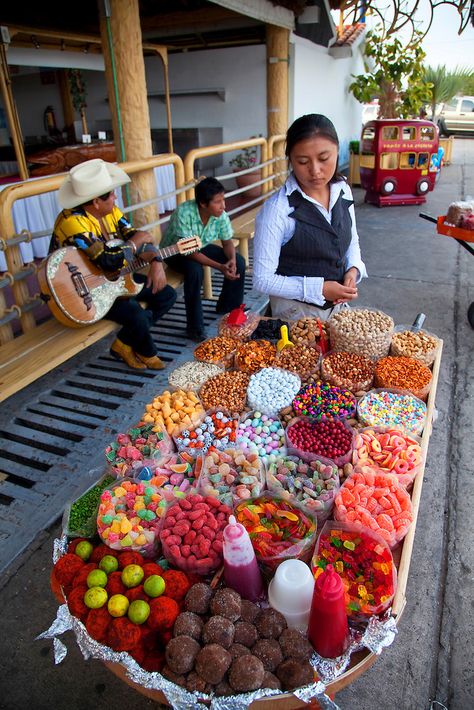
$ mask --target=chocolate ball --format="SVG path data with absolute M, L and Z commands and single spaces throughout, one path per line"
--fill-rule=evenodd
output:
M 282 685 L 285 690 L 292 690 L 309 684 L 314 682 L 314 670 L 308 661 L 304 661 L 293 659 L 287 659 L 280 664 L 276 670 L 276 674 Z
M 217 591 L 212 600 L 210 605 L 212 614 L 223 616 L 233 622 L 240 618 L 241 612 L 241 597 L 237 592 L 229 588 L 225 588 Z
M 252 654 L 259 658 L 262 662 L 265 670 L 268 671 L 273 672 L 283 660 L 283 655 L 278 641 L 274 639 L 259 639 L 252 648 Z
M 243 655 L 250 654 L 250 649 L 245 646 L 241 644 L 240 644 L 235 643 L 230 646 L 228 650 L 233 660 L 238 657 Z
M 186 677 L 183 675 L 179 675 L 173 672 L 169 667 L 170 666 L 165 665 L 161 670 L 161 674 L 168 680 L 182 687 L 186 687 Z
M 254 623 L 255 619 L 260 611 L 260 609 L 257 605 L 250 601 L 242 598 L 241 603 L 241 620 L 251 623 Z
M 186 681 L 186 689 L 191 692 L 205 693 L 209 694 L 212 690 L 211 686 L 202 679 L 195 671 L 191 671 L 188 675 Z
M 279 612 L 271 608 L 266 608 L 268 609 L 261 610 L 257 616 L 255 622 L 256 627 L 260 637 L 278 639 L 285 628 L 287 628 L 287 623 L 285 617 Z
M 234 660 L 230 669 L 229 676 L 229 682 L 234 691 L 239 692 L 246 692 L 258 689 L 262 684 L 265 672 L 262 662 L 255 656 L 249 654 Z
M 189 636 L 179 636 L 170 640 L 167 645 L 165 654 L 168 667 L 175 673 L 181 675 L 187 673 L 193 669 L 196 657 L 200 650 L 200 646 L 198 642 Z
M 262 688 L 267 688 L 275 690 L 281 690 L 281 684 L 279 680 L 272 672 L 266 671 L 262 683 Z
M 235 628 L 230 620 L 222 616 L 216 615 L 218 616 L 212 616 L 203 627 L 202 636 L 204 644 L 218 644 L 222 646 L 226 649 L 230 647 L 234 639 Z
M 195 665 L 195 669 L 199 676 L 209 683 L 213 685 L 220 683 L 228 669 L 232 661 L 232 657 L 225 648 L 217 644 L 209 644 L 200 650 L 196 658 Z
M 198 614 L 204 614 L 208 612 L 211 599 L 213 595 L 213 591 L 208 584 L 201 583 L 195 583 L 188 591 L 185 597 L 184 605 L 186 610 Z
M 258 638 L 257 628 L 251 623 L 242 621 L 238 621 L 235 625 L 235 630 L 234 643 L 241 644 L 250 648 L 254 645 Z
M 213 688 L 216 696 L 223 696 L 232 695 L 233 691 L 231 687 L 228 682 L 226 675 L 223 680 Z
M 186 611 L 178 615 L 174 625 L 173 634 L 175 637 L 185 635 L 193 638 L 198 641 L 200 640 L 203 626 L 203 621 L 198 615 L 192 612 Z
M 313 649 L 311 645 L 301 632 L 293 628 L 286 628 L 279 637 L 279 642 L 284 658 L 290 658 L 304 660 L 309 660 L 313 653 Z

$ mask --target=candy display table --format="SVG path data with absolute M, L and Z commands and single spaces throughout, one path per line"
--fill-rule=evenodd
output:
M 398 585 L 392 606 L 392 615 L 398 625 L 406 605 L 406 589 L 414 540 L 416 531 L 416 525 L 423 483 L 425 465 L 432 425 L 437 385 L 439 373 L 443 343 L 440 339 L 440 346 L 433 367 L 432 385 L 427 402 L 427 410 L 426 425 L 421 439 L 422 459 L 421 471 L 415 479 L 411 495 L 413 511 L 413 523 L 402 543 L 393 552 L 394 558 L 398 572 Z M 326 688 L 326 694 L 332 698 L 341 690 L 355 681 L 373 665 L 377 658 L 375 654 L 367 650 L 353 654 L 348 669 L 334 681 L 328 684 Z M 272 710 L 276 704 L 282 710 L 290 710 L 306 707 L 319 708 L 318 704 L 314 700 L 309 706 L 290 693 L 285 693 L 277 696 L 262 698 L 253 702 L 250 706 L 254 710 Z M 142 694 L 158 702 L 166 704 L 166 699 L 161 691 L 149 689 L 137 684 L 128 678 L 126 669 L 118 663 L 104 662 L 112 673 Z M 55 578 L 53 573 L 51 579 L 51 587 L 59 602 L 64 603 L 64 599 L 60 587 Z

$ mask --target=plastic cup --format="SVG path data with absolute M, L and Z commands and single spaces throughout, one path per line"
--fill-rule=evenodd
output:
M 306 631 L 308 625 L 314 586 L 314 577 L 309 567 L 302 560 L 290 559 L 283 562 L 279 565 L 268 587 L 268 597 L 270 605 L 285 616 L 289 628 L 296 628 L 302 631 Z

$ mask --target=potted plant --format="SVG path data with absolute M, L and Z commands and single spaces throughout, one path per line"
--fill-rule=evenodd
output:
M 353 140 L 349 142 L 349 170 L 348 181 L 350 185 L 361 185 L 360 172 L 360 157 L 359 152 L 360 144 L 358 140 Z
M 234 172 L 238 172 L 244 170 L 254 167 L 257 163 L 257 148 L 254 146 L 250 147 L 246 147 L 228 162 L 232 167 Z M 256 182 L 261 179 L 261 172 L 258 168 L 253 171 L 240 175 L 236 175 L 236 182 L 239 188 L 251 186 Z M 243 194 L 248 197 L 257 197 L 261 195 L 261 185 L 254 187 L 249 187 Z

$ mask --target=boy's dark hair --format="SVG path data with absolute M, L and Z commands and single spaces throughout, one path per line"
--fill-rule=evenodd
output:
M 201 204 L 207 206 L 215 195 L 226 192 L 224 186 L 216 179 L 212 177 L 207 177 L 196 184 L 195 191 L 195 198 L 198 205 Z

